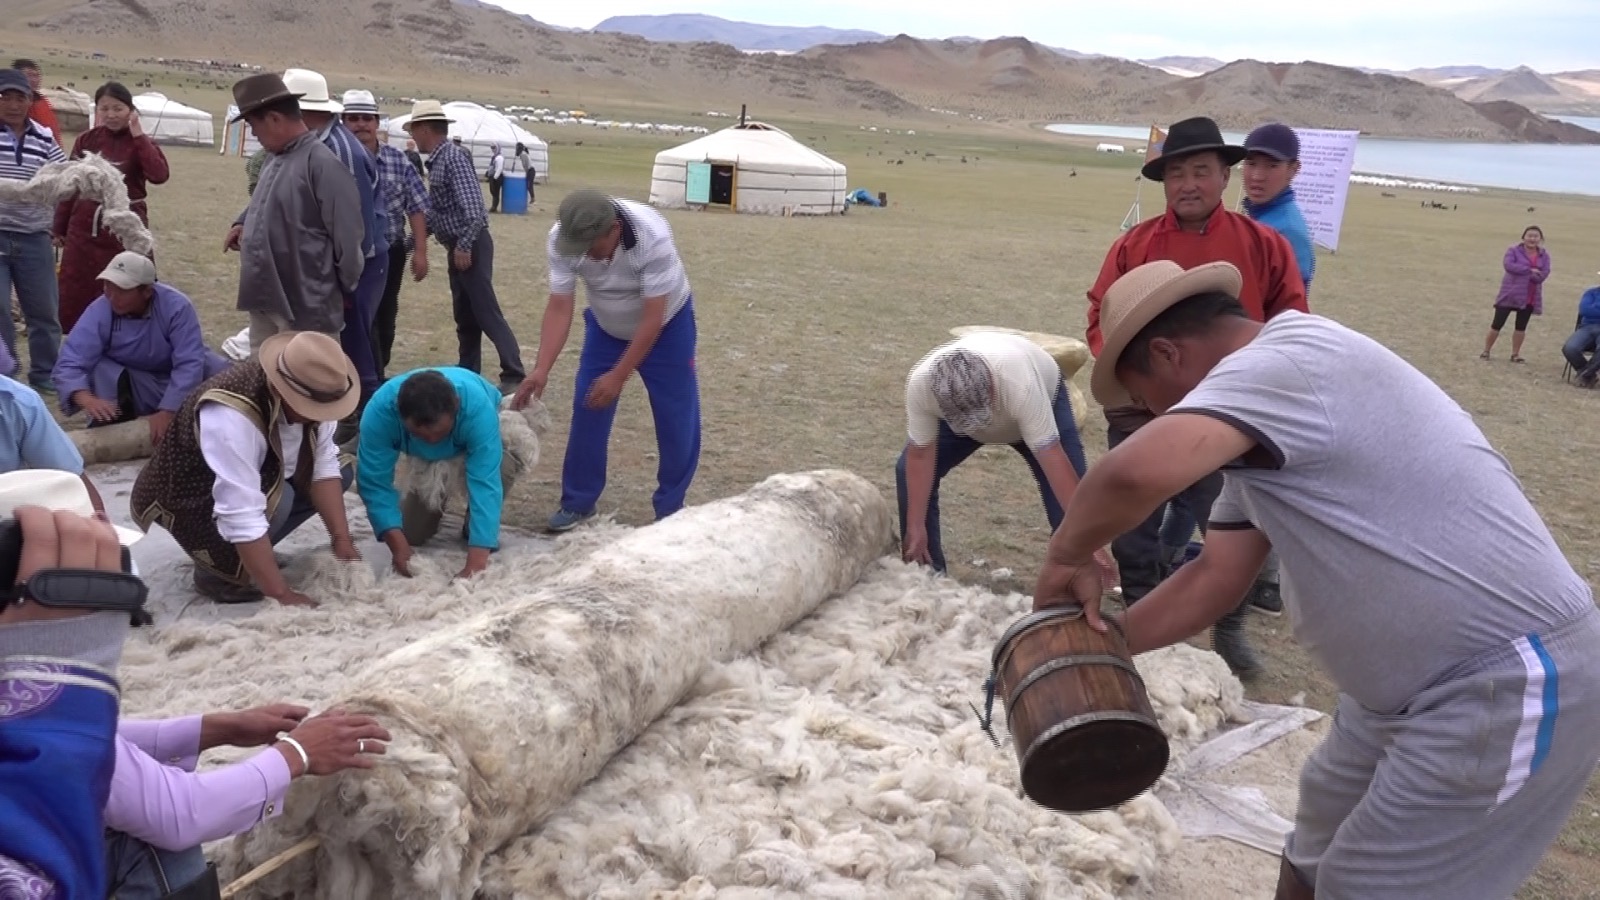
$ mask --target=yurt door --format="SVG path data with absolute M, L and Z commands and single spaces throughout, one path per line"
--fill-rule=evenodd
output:
M 710 206 L 724 206 L 730 209 L 735 208 L 737 189 L 736 167 L 734 163 L 711 161 Z

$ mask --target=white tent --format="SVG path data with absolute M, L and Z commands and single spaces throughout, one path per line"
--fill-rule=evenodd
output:
M 661 152 L 655 157 L 650 194 L 651 204 L 671 208 L 702 206 L 744 212 L 786 215 L 811 215 L 844 213 L 847 189 L 845 166 L 800 143 L 784 131 L 760 122 L 749 122 L 727 128 Z
M 144 130 L 156 143 L 186 146 L 213 146 L 216 142 L 213 117 L 210 113 L 171 100 L 159 93 L 150 92 L 137 95 L 133 98 Z
M 219 148 L 220 154 L 243 157 L 250 157 L 260 149 L 260 145 L 247 123 L 242 120 L 235 122 L 231 120 L 238 114 L 238 107 L 230 103 L 225 114 L 224 138 Z
M 94 104 L 91 96 L 69 87 L 59 86 L 42 88 L 41 92 L 49 102 L 62 131 L 68 134 L 79 134 L 88 130 L 92 125 L 94 114 Z M 57 134 L 56 139 L 65 149 L 70 150 L 71 143 L 64 140 L 64 135 Z
M 487 167 L 492 154 L 491 145 L 498 144 L 501 148 L 507 172 L 520 171 L 514 152 L 516 143 L 522 143 L 527 149 L 537 183 L 547 182 L 549 177 L 549 155 L 547 143 L 526 130 L 502 113 L 466 101 L 454 101 L 442 105 L 446 115 L 453 120 L 448 132 L 452 139 L 459 138 L 472 155 L 476 171 L 481 174 Z M 402 149 L 410 138 L 404 127 L 410 120 L 410 115 L 402 115 L 388 121 L 389 144 Z

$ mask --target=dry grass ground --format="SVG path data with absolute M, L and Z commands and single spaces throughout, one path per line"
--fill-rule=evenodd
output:
M 892 205 L 819 221 L 680 212 L 669 214 L 696 291 L 705 425 L 704 454 L 691 503 L 739 492 L 770 473 L 836 465 L 862 473 L 892 493 L 894 461 L 903 441 L 902 387 L 905 372 L 954 325 L 984 323 L 1079 335 L 1085 320 L 1085 293 L 1134 195 L 1134 159 L 1097 155 L 1061 140 L 929 134 L 890 136 L 812 122 L 779 123 L 851 167 L 851 185 L 888 193 Z M 1600 205 L 1596 199 L 1494 192 L 1449 198 L 1459 211 L 1419 209 L 1422 193 L 1354 187 L 1338 255 L 1320 254 L 1313 307 L 1384 342 L 1434 378 L 1471 413 L 1509 459 L 1575 566 L 1590 580 L 1600 574 L 1592 470 L 1600 448 L 1600 396 L 1562 384 L 1559 345 L 1570 329 L 1578 294 L 1594 280 L 1593 237 Z M 532 364 L 546 290 L 543 242 L 561 195 L 582 184 L 644 200 L 652 158 L 671 138 L 547 127 L 556 184 L 542 187 L 527 216 L 493 216 L 499 296 Z M 174 180 L 153 190 L 151 202 L 163 277 L 193 296 L 213 345 L 245 325 L 234 307 L 238 257 L 221 253 L 222 234 L 245 200 L 243 160 L 204 150 L 169 150 Z M 1008 449 L 982 452 L 950 478 L 943 493 L 945 541 L 957 577 L 983 583 L 1001 566 L 1015 573 L 995 586 L 1028 590 L 1048 535 L 1044 516 L 1027 469 Z M 1554 260 L 1545 316 L 1534 321 L 1521 366 L 1507 363 L 1509 333 L 1490 363 L 1478 359 L 1503 252 L 1531 219 L 1544 227 Z M 649 522 L 655 446 L 644 392 L 635 378 L 622 396 L 602 510 L 631 525 Z M 1600 897 L 1600 794 L 1593 787 L 1522 899 Z M 396 369 L 456 361 L 442 253 L 435 252 L 433 276 L 404 288 Z M 1280 702 L 1302 691 L 1317 708 L 1330 709 L 1331 689 L 1279 622 L 1256 621 L 1251 633 L 1270 658 L 1272 674 L 1250 694 Z M 511 497 L 507 524 L 534 528 L 556 507 L 564 425 L 559 414 L 545 465 Z M 570 405 L 578 334 L 573 334 L 546 398 L 558 412 Z M 1092 458 L 1104 450 L 1103 419 L 1092 413 L 1084 440 Z M 208 90 L 186 99 L 220 111 L 219 96 Z M 1160 209 L 1160 196 L 1146 188 L 1145 213 Z

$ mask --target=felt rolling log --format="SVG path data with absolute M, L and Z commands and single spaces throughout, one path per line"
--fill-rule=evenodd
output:
M 1007 630 L 994 651 L 993 689 L 1005 700 L 1006 720 L 1019 762 L 1024 793 L 1040 805 L 1063 812 L 1080 813 L 1109 808 L 1133 799 L 1158 782 L 1169 760 L 1170 746 L 1156 719 L 1141 676 L 1133 664 L 1119 625 L 1110 619 L 1105 634 L 1092 630 L 1079 607 L 1041 609 L 1018 620 Z
M 522 599 L 393 652 L 356 677 L 338 706 L 379 716 L 395 739 L 374 769 L 294 782 L 281 814 L 231 844 L 223 860 L 228 873 L 243 873 L 312 835 L 321 838 L 321 847 L 252 885 L 241 897 L 468 900 L 479 887 L 482 859 L 542 822 L 603 768 L 609 759 L 688 692 L 709 664 L 747 654 L 813 610 L 824 599 L 852 587 L 893 541 L 891 511 L 876 487 L 852 473 L 834 470 L 772 476 L 745 493 L 685 510 L 603 547 L 545 584 L 529 584 Z M 516 551 L 502 552 L 493 566 L 516 566 Z
M 121 462 L 147 458 L 153 454 L 154 446 L 151 437 L 148 421 L 142 418 L 115 424 L 69 431 L 69 435 L 81 454 L 86 465 Z
M 950 328 L 950 333 L 957 338 L 974 332 L 995 331 L 1023 336 L 1041 346 L 1057 362 L 1068 390 L 1075 422 L 1081 430 L 1088 414 L 1088 403 L 1086 397 L 1074 381 L 1074 376 L 1090 359 L 1089 347 L 1083 342 L 1074 338 L 997 326 L 968 325 Z

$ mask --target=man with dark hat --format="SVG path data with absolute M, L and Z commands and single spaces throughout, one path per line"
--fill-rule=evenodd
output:
M 658 442 L 658 487 L 652 499 L 657 520 L 680 510 L 698 465 L 701 437 L 701 415 L 695 363 L 697 333 L 689 281 L 666 218 L 651 206 L 581 189 L 564 198 L 548 239 L 550 290 L 535 369 L 517 391 L 512 406 L 521 409 L 533 396 L 541 396 L 571 328 L 578 280 L 586 285 L 585 336 L 577 371 L 572 420 L 563 468 L 561 506 L 547 524 L 551 531 L 566 531 L 593 516 L 606 481 L 607 449 L 618 398 L 631 375 L 638 371 L 648 391 Z
M 1092 551 L 1162 506 L 1173 493 L 1220 468 L 1227 474 L 1202 553 L 1122 615 L 1119 624 L 1134 655 L 1180 642 L 1236 609 L 1271 547 L 1282 555 L 1286 598 L 1296 638 L 1324 668 L 1340 693 L 1328 736 L 1302 769 L 1294 829 L 1286 840 L 1275 898 L 1394 900 L 1512 897 L 1538 864 L 1583 795 L 1600 753 L 1600 618 L 1589 585 L 1570 565 L 1508 465 L 1465 411 L 1434 383 L 1382 344 L 1325 318 L 1291 309 L 1261 324 L 1241 300 L 1250 279 L 1226 261 L 1190 267 L 1160 260 L 1133 268 L 1104 294 L 1102 349 L 1091 379 L 1092 394 L 1106 407 L 1139 406 L 1160 415 L 1090 467 L 1074 493 L 1036 584 L 1034 607 L 1081 606 L 1089 626 L 1101 630 L 1101 578 Z
M 241 252 L 238 309 L 249 314 L 252 352 L 258 350 L 264 340 L 281 331 L 313 331 L 338 337 L 344 325 L 346 297 L 354 294 L 366 263 L 363 245 L 366 228 L 358 185 L 346 167 L 304 122 L 297 99 L 277 74 L 263 73 L 240 80 L 232 87 L 239 119 L 245 120 L 270 157 L 246 208 L 228 232 L 223 249 Z
M 1153 260 L 1169 260 L 1186 267 L 1225 260 L 1245 274 L 1239 299 L 1254 320 L 1265 321 L 1286 310 L 1307 310 L 1304 284 L 1289 243 L 1276 232 L 1224 207 L 1223 199 L 1233 166 L 1247 155 L 1243 147 L 1227 144 L 1214 120 L 1198 116 L 1171 125 L 1158 155 L 1143 165 L 1142 177 L 1162 183 L 1167 202 L 1165 213 L 1134 226 L 1113 243 L 1094 286 L 1089 291 L 1087 342 L 1097 357 L 1102 347 L 1101 302 L 1111 284 L 1130 270 Z M 1162 510 L 1158 510 L 1112 543 L 1126 603 L 1135 603 L 1164 578 L 1169 565 L 1160 542 Z M 1235 614 L 1219 622 L 1213 637 L 1214 648 L 1242 678 L 1256 674 L 1261 667 L 1244 639 L 1245 604 Z M 1221 473 L 1213 473 L 1181 488 L 1177 496 L 1204 529 L 1212 504 L 1221 488 Z M 1108 445 L 1113 449 L 1152 418 L 1150 410 L 1137 406 L 1106 407 Z
M 337 422 L 353 413 L 359 401 L 358 373 L 333 336 L 306 332 L 281 332 L 261 343 L 257 357 L 240 363 L 203 383 L 183 404 L 153 456 L 137 477 L 130 498 L 130 513 L 143 530 L 161 524 L 194 560 L 194 585 L 202 595 L 223 603 L 253 602 L 268 596 L 286 605 L 315 605 L 313 600 L 289 587 L 271 549 L 316 513 L 331 534 L 333 555 L 347 561 L 361 558 L 350 534 L 342 495 L 354 479 L 350 461 L 339 456 L 333 437 Z
M 486 335 L 495 347 L 500 361 L 499 388 L 510 394 L 522 382 L 525 372 L 518 342 L 502 311 L 493 284 L 494 243 L 490 235 L 483 195 L 470 154 L 458 143 L 449 139 L 448 129 L 452 121 L 437 100 L 417 100 L 405 128 L 422 152 L 429 155 L 429 208 L 426 218 L 428 229 L 445 249 L 458 343 L 458 365 L 473 372 L 482 372 L 482 340 Z

